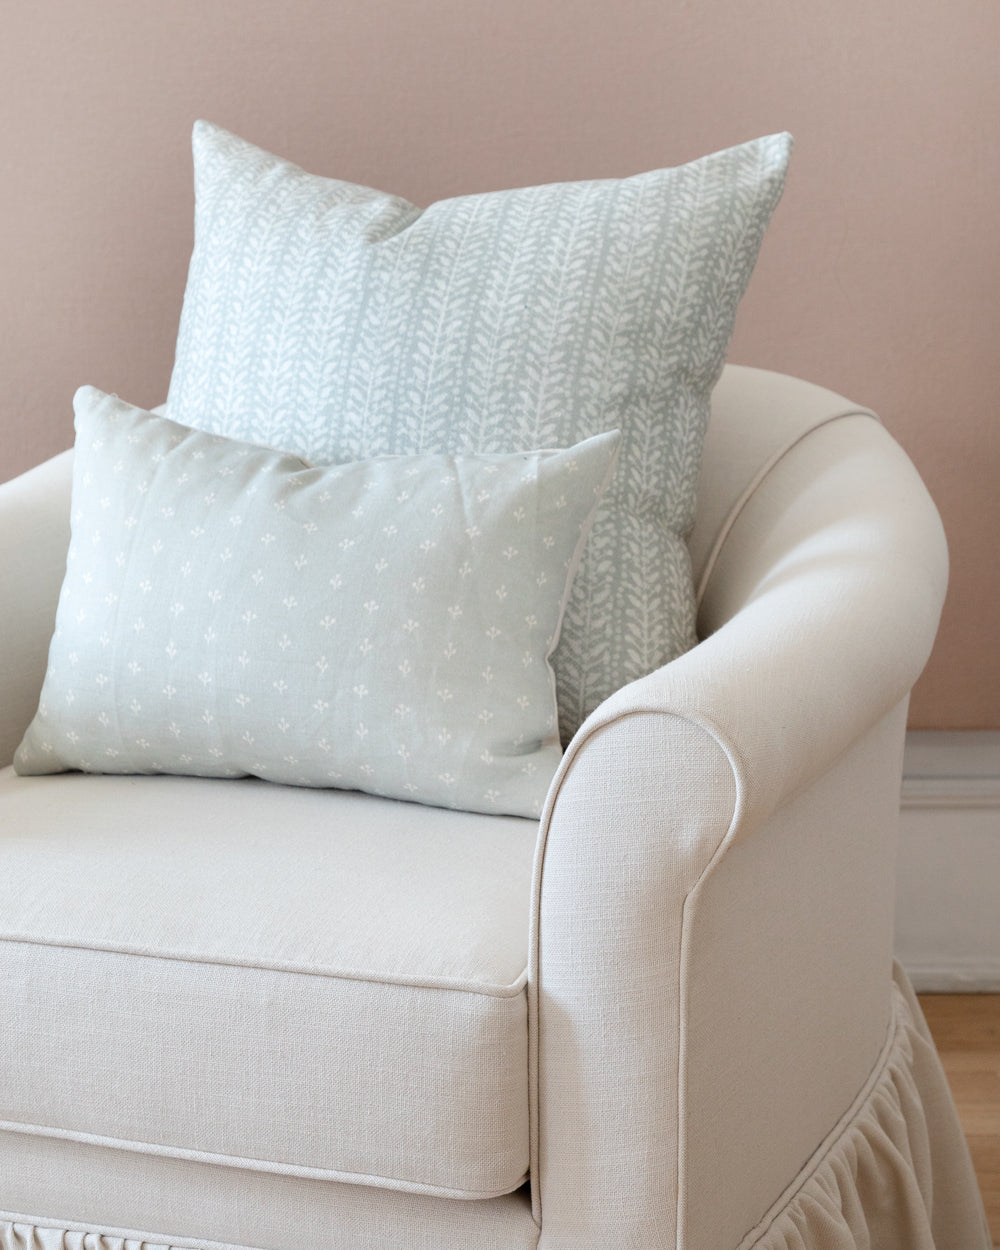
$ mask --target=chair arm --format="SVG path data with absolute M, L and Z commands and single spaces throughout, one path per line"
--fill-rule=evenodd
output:
M 67 451 L 0 486 L 0 767 L 10 764 L 15 750 L 36 709 L 44 675 L 69 542 L 70 526 L 69 510 L 72 472 L 72 451 Z
M 929 653 L 943 600 L 947 559 L 939 518 L 911 464 L 886 432 L 868 417 L 848 417 L 815 430 L 769 472 L 731 529 L 703 603 L 703 619 L 714 632 L 681 659 L 620 691 L 592 714 L 568 748 L 543 814 L 536 865 L 529 981 L 529 1028 L 533 1105 L 532 1168 L 541 1250 L 733 1246 L 775 1200 L 860 1087 L 875 1060 L 887 1020 L 892 918 L 893 855 L 906 698 Z M 828 1030 L 846 1013 L 836 1059 L 831 1062 Z M 727 1149 L 741 1151 L 744 1166 L 722 1167 Z M 704 1056 L 724 1068 L 714 1081 Z

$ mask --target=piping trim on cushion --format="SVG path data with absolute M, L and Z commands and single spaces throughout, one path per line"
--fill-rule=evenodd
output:
M 515 981 L 507 985 L 496 986 L 466 979 L 442 977 L 423 977 L 405 974 L 394 975 L 369 973 L 362 970 L 341 969 L 302 965 L 289 961 L 275 961 L 261 960 L 249 962 L 234 957 L 208 956 L 199 953 L 162 951 L 116 944 L 0 933 L 0 941 L 27 945 L 82 950 L 211 965 L 232 966 L 254 971 L 268 971 L 414 988 L 453 991 L 503 999 L 519 997 L 527 984 L 528 970 L 526 965 Z
M 485 1199 L 501 1197 L 520 1188 L 527 1180 L 527 1172 L 522 1173 L 514 1183 L 483 1191 L 452 1188 L 391 1177 L 276 1162 L 123 1139 L 71 1130 L 0 1120 L 0 1130 L 32 1136 L 61 1139 L 131 1152 L 224 1166 L 243 1170 L 346 1183 L 454 1199 Z

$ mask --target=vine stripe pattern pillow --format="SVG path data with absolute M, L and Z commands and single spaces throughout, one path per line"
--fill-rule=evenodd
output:
M 289 784 L 345 788 L 454 808 L 537 817 L 561 756 L 550 656 L 589 524 L 613 469 L 620 435 L 607 432 L 571 449 L 508 455 L 387 457 L 313 469 L 289 455 L 188 429 L 88 387 L 78 392 L 70 551 L 39 709 L 14 759 L 17 772 L 163 772 L 226 777 L 250 774 Z
M 711 391 L 721 371 L 737 308 L 784 181 L 791 141 L 787 134 L 766 137 L 679 167 L 628 178 L 531 187 L 439 201 L 422 211 L 399 197 L 311 174 L 205 122 L 194 129 L 196 233 L 167 407 L 169 417 L 213 432 L 289 450 L 316 462 L 340 462 L 382 454 L 503 452 L 570 445 L 614 427 L 623 431 L 619 470 L 602 506 L 569 602 L 555 663 L 563 739 L 613 690 L 676 657 L 694 642 L 694 596 L 684 538 L 692 523 L 695 487 Z

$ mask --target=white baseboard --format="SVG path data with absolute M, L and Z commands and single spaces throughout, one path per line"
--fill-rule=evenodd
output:
M 896 911 L 896 954 L 918 991 L 1000 992 L 1000 732 L 949 732 L 911 731 L 907 736 L 902 793 Z
M 931 964 L 903 964 L 917 993 L 983 993 L 1000 994 L 1000 964 L 989 965 L 971 962 L 965 967 L 960 966 L 960 961 L 956 958 L 939 967 Z

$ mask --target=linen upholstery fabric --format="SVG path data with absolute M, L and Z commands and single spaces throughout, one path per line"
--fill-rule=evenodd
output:
M 321 1244 L 325 1250 L 504 1250 L 536 1250 L 539 1230 L 531 1218 L 530 1201 L 524 1189 L 496 1199 L 450 1200 L 369 1187 L 237 1171 L 0 1132 L 0 1165 L 12 1184 L 12 1191 L 25 1197 L 24 1210 L 38 1211 L 40 1194 L 47 1211 L 73 1210 L 79 1213 L 70 1231 L 59 1218 L 7 1217 L 16 1213 L 0 1210 L 0 1247 L 28 1250 L 153 1250 L 160 1245 L 207 1250 L 252 1247 L 256 1250 L 301 1250 Z M 117 1199 L 110 1202 L 92 1198 L 107 1191 L 112 1186 Z M 126 1224 L 110 1215 L 111 1210 L 127 1213 Z M 137 1225 L 134 1218 L 140 1211 L 146 1219 Z
M 449 811 L 358 794 L 278 787 L 256 780 L 58 775 L 27 779 L 1 770 L 0 974 L 6 1012 L 16 1012 L 20 1027 L 0 1029 L 0 1123 L 5 1129 L 216 1166 L 477 1198 L 515 1190 L 525 1178 L 528 1150 L 525 976 L 531 867 L 537 822 Z
M 696 1236 L 699 1190 L 719 1199 L 717 1156 L 707 1176 L 696 1168 L 686 1140 L 689 1124 L 737 1121 L 749 1103 L 740 1092 L 742 1045 L 728 1052 L 735 1068 L 706 1107 L 692 1096 L 699 1037 L 690 1032 L 699 899 L 746 842 L 757 843 L 796 795 L 811 796 L 839 759 L 856 747 L 855 767 L 839 777 L 840 805 L 800 806 L 795 842 L 816 856 L 837 855 L 855 813 L 842 796 L 871 794 L 876 775 L 882 813 L 886 792 L 898 799 L 900 743 L 886 756 L 885 739 L 871 732 L 899 707 L 929 652 L 946 586 L 946 551 L 939 519 L 911 463 L 876 421 L 858 416 L 823 424 L 780 460 L 731 528 L 706 593 L 704 615 L 711 635 L 685 656 L 609 698 L 572 743 L 552 786 L 542 824 L 529 1002 L 538 1110 L 532 1156 L 535 1208 L 550 1250 L 592 1250 L 628 1238 L 634 1245 L 717 1244 Z M 821 984 L 857 1009 L 861 1040 L 850 1050 L 854 1090 L 864 1084 L 886 1025 L 886 985 L 872 1003 L 870 978 L 891 959 L 891 933 L 886 921 L 879 949 Z M 782 908 L 761 913 L 801 961 L 855 923 L 800 904 L 792 887 Z M 767 1074 L 784 1053 L 789 1064 L 829 1061 L 828 1043 L 785 1052 L 782 1032 L 751 1018 L 749 1055 L 768 1054 Z M 751 1191 L 732 1184 L 721 1209 L 725 1219 L 749 1228 L 777 1196 L 764 1185 Z M 762 1129 L 797 1124 L 803 1108 L 781 1100 L 786 1083 L 766 1078 L 777 1096 Z M 844 1110 L 827 1088 L 809 1090 L 809 1108 L 832 1126 Z M 811 1004 L 799 975 L 787 982 L 787 1012 Z M 767 1152 L 754 1143 L 769 1169 L 786 1146 L 780 1131 Z M 713 1024 L 727 1038 L 735 1027 L 722 1000 Z M 872 831 L 891 851 L 895 814 Z M 871 892 L 863 866 L 853 877 L 858 901 Z M 785 858 L 772 854 L 769 871 L 787 882 Z M 885 886 L 891 856 L 879 853 L 880 888 Z M 720 929 L 708 926 L 701 944 L 719 941 Z M 746 969 L 767 977 L 767 964 L 756 960 Z M 650 1154 L 663 1162 L 659 1174 L 645 1166 Z M 641 806 L 627 804 L 629 793 L 649 797 Z M 572 1077 L 564 1057 L 572 1048 Z
M 891 891 L 892 826 L 884 816 L 896 791 L 906 691 L 928 650 L 944 590 L 946 563 L 940 524 L 912 467 L 886 432 L 868 418 L 844 417 L 795 442 L 738 510 L 706 587 L 701 618 L 710 637 L 678 661 L 623 691 L 594 719 L 564 760 L 544 826 L 531 928 L 529 1043 L 535 1137 L 531 1161 L 539 1250 L 759 1245 L 769 1250 L 871 1250 L 870 1230 L 892 1223 L 891 1250 L 931 1222 L 936 1250 L 989 1250 L 975 1180 L 940 1065 L 910 995 L 891 991 L 887 910 L 872 903 Z M 156 1244 L 290 1250 L 318 1242 L 335 1250 L 456 1247 L 525 1250 L 533 1229 L 513 1216 L 524 1195 L 470 1202 L 230 1167 L 0 1130 L 0 1219 L 20 1221 L 16 1236 L 78 1250 L 84 1230 Z M 350 802 L 367 811 L 492 824 L 493 820 L 355 795 L 294 790 L 257 783 L 60 775 L 11 785 L 137 788 L 156 812 L 160 786 L 196 787 L 206 793 L 284 796 L 260 821 L 280 820 L 285 800 L 309 804 Z M 741 412 L 730 391 L 713 415 L 727 433 L 706 443 L 707 455 L 737 462 L 763 445 L 742 435 Z M 704 524 L 722 525 L 758 468 L 724 472 L 706 463 L 704 480 L 735 492 L 729 501 L 705 500 Z M 22 624 L 5 639 L 0 689 L 20 690 L 19 660 L 30 630 Z M 70 917 L 89 904 L 85 891 L 74 889 L 36 909 L 39 924 Z M 452 905 L 504 910 L 499 901 L 471 892 L 431 898 L 428 910 L 447 923 Z M 22 815 L 0 800 L 0 856 L 23 837 Z M 363 926 L 357 952 L 399 910 L 393 900 Z M 479 832 L 451 847 L 454 856 L 496 854 Z M 774 406 L 793 405 L 802 386 L 775 378 Z M 403 892 L 420 852 L 384 878 Z M 217 920 L 220 933 L 238 928 L 243 912 L 224 908 Z M 37 844 L 32 881 L 45 881 L 50 862 Z M 44 540 L 39 554 L 57 588 L 61 573 Z M 220 808 L 206 801 L 197 821 L 211 830 Z M 814 1035 L 816 1006 L 837 1022 Z M 286 950 L 278 924 L 260 936 Z M 785 441 L 792 439 L 786 414 L 774 415 Z M 513 834 L 502 831 L 495 846 L 509 853 Z M 812 1124 L 812 1144 L 802 1149 L 802 1123 Z M 771 1088 L 771 1100 L 758 1097 L 758 1077 Z M 740 1229 L 736 1236 L 712 1238 L 719 1227 Z M 581 1209 L 593 1217 L 578 1236 Z
M 387 453 L 518 450 L 571 445 L 609 428 L 623 431 L 621 462 L 575 581 L 555 661 L 563 741 L 614 689 L 670 660 L 694 643 L 693 593 L 684 536 L 693 521 L 695 485 L 711 390 L 720 374 L 737 307 L 782 188 L 790 150 L 789 135 L 773 135 L 679 167 L 621 179 L 532 187 L 438 201 L 423 211 L 395 196 L 310 174 L 206 122 L 194 128 L 196 210 L 195 241 L 168 398 L 168 416 L 215 432 L 288 449 L 315 461 L 340 461 Z
M 9 763 L 36 709 L 47 660 L 48 647 L 66 559 L 69 536 L 69 511 L 66 505 L 72 473 L 72 451 L 67 451 L 3 485 L 0 495 L 0 635 L 5 653 L 16 654 L 17 663 L 0 670 L 0 767 Z
M 712 412 L 697 490 L 699 505 L 696 520 L 688 539 L 699 607 L 712 576 L 715 563 L 738 516 L 781 459 L 819 427 L 854 415 L 879 420 L 875 413 L 823 388 L 796 378 L 745 366 L 728 365 L 713 393 Z M 725 451 L 737 427 L 742 444 L 740 456 Z
M 904 974 L 897 966 L 888 1028 L 870 1078 L 790 1186 L 739 1243 L 739 1250 L 846 1250 L 877 1246 L 881 1250 L 960 1250 L 991 1245 L 971 1169 L 954 1169 L 950 1159 L 967 1155 L 937 1054 Z M 520 1194 L 486 1203 L 445 1202 L 407 1194 L 345 1186 L 325 1187 L 331 1210 L 355 1200 L 370 1205 L 375 1217 L 342 1225 L 360 1230 L 347 1236 L 332 1235 L 323 1243 L 333 1250 L 392 1250 L 402 1244 L 414 1248 L 534 1250 L 541 1231 L 527 1218 L 519 1229 L 515 1220 Z M 0 1168 L 16 1179 L 14 1193 L 31 1199 L 39 1176 L 64 1177 L 72 1201 L 93 1190 L 93 1179 L 111 1169 L 122 1174 L 122 1193 L 144 1192 L 142 1211 L 150 1215 L 148 1228 L 183 1227 L 181 1212 L 165 1223 L 161 1208 L 172 1192 L 171 1161 L 104 1152 L 87 1168 L 85 1149 L 69 1154 L 70 1144 L 0 1134 Z M 315 1182 L 261 1176 L 261 1183 L 289 1189 L 285 1201 L 268 1203 L 285 1213 L 281 1228 L 267 1220 L 267 1244 L 278 1250 L 298 1250 L 314 1236 L 321 1198 Z M 30 1217 L 16 1222 L 0 1210 L 1 1250 L 93 1250 L 82 1229 L 69 1231 Z M 229 1187 L 217 1179 L 219 1219 L 211 1225 L 227 1235 L 210 1243 L 200 1237 L 198 1247 L 234 1246 Z M 97 1244 L 101 1250 L 155 1250 L 156 1236 L 137 1231 L 127 1243 L 111 1235 Z M 115 1221 L 105 1218 L 86 1225 L 94 1237 Z M 149 1165 L 159 1170 L 142 1183 L 139 1170 Z M 418 1204 L 433 1204 L 438 1211 L 422 1218 Z M 187 1237 L 170 1245 L 189 1246 Z
M 251 774 L 286 783 L 352 788 L 459 808 L 537 816 L 561 754 L 550 657 L 568 590 L 594 509 L 613 468 L 618 434 L 600 435 L 573 449 L 524 455 L 391 457 L 313 470 L 294 457 L 194 431 L 88 387 L 76 397 L 77 438 L 73 493 L 73 538 L 39 710 L 14 760 L 18 771 L 167 772 L 220 776 Z

